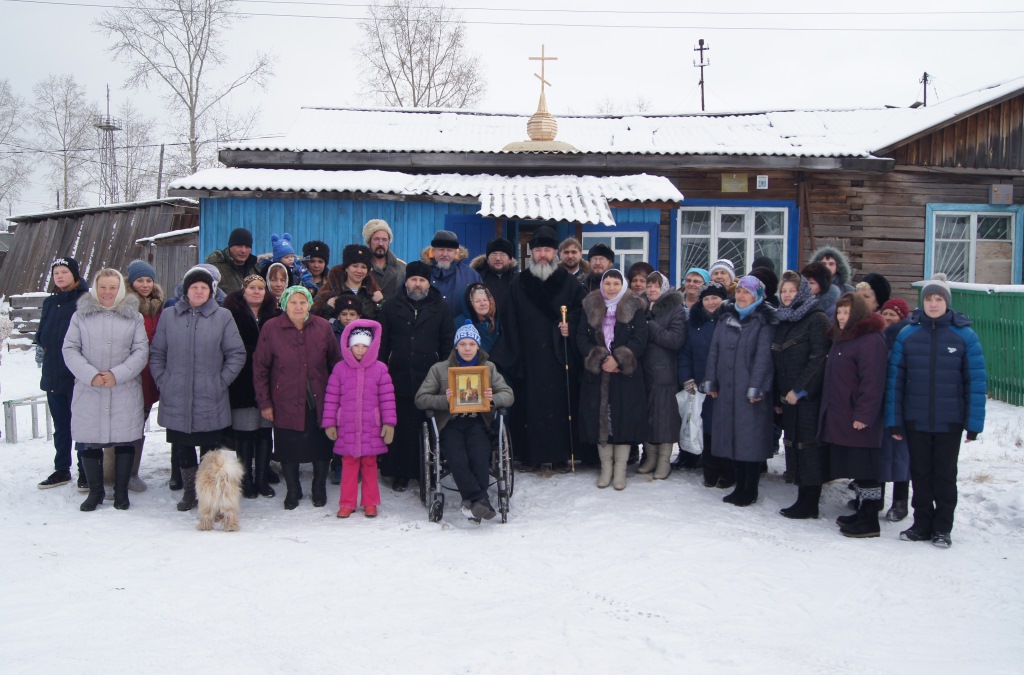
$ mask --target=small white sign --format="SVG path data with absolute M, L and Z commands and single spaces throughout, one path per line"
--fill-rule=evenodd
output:
M 768 175 L 756 175 L 756 189 L 760 190 L 764 190 L 768 189 Z

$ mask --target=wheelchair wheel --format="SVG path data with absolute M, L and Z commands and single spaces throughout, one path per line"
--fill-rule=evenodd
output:
M 503 427 L 495 460 L 495 474 L 497 478 L 498 498 L 498 510 L 501 516 L 502 523 L 506 523 L 510 507 L 510 501 L 514 487 L 514 474 L 510 434 L 507 427 Z
M 436 455 L 434 450 L 428 422 L 423 422 L 421 426 L 421 434 L 420 443 L 421 455 L 419 481 L 421 502 L 425 507 L 429 506 L 435 488 L 433 481 L 435 475 L 433 465 Z

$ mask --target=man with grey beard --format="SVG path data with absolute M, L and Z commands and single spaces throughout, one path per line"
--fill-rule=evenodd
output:
M 515 455 L 523 468 L 546 471 L 569 468 L 570 447 L 578 448 L 574 421 L 578 404 L 580 359 L 575 346 L 575 332 L 586 291 L 564 268 L 559 267 L 556 253 L 559 242 L 556 234 L 549 226 L 539 227 L 529 242 L 530 257 L 526 262 L 526 268 L 511 285 L 505 306 L 499 308 L 504 335 L 495 350 L 493 359 L 503 373 L 512 374 L 516 399 L 511 420 Z M 567 309 L 566 321 L 562 321 L 561 306 Z
M 392 489 L 401 492 L 407 488 L 409 480 L 419 476 L 419 432 L 424 416 L 416 407 L 414 399 L 431 366 L 447 357 L 451 351 L 455 332 L 452 315 L 440 292 L 430 284 L 431 267 L 422 262 L 415 261 L 407 264 L 405 281 L 394 298 L 384 303 L 378 319 L 382 327 L 379 360 L 387 365 L 394 387 L 398 419 L 394 439 L 382 461 L 381 471 L 384 475 L 393 477 Z
M 438 230 L 431 241 L 432 259 L 431 284 L 439 291 L 450 309 L 453 317 L 458 316 L 468 310 L 463 307 L 463 298 L 466 288 L 472 283 L 482 283 L 480 276 L 470 265 L 469 261 L 459 259 L 460 247 L 457 236 L 453 231 Z

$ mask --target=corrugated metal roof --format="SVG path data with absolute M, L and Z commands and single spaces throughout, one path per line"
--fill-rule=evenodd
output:
M 223 168 L 206 170 L 175 181 L 169 187 L 173 190 L 252 191 L 269 192 L 354 192 L 395 194 L 412 196 L 429 195 L 479 198 L 481 203 L 480 215 L 568 221 L 573 222 L 615 225 L 608 201 L 639 202 L 681 202 L 684 196 L 667 178 L 645 174 L 605 177 L 560 175 L 547 177 L 446 174 L 422 175 L 380 171 L 328 171 L 324 170 Z
M 558 140 L 574 145 L 580 153 L 682 154 L 693 155 L 762 155 L 819 157 L 870 157 L 872 153 L 986 104 L 1024 90 L 1024 76 L 965 94 L 926 108 L 884 108 L 845 110 L 792 110 L 723 114 L 600 116 L 558 116 Z M 526 140 L 527 115 L 442 110 L 302 108 L 292 129 L 282 138 L 254 140 L 223 146 L 232 150 L 375 152 L 500 152 L 507 143 Z

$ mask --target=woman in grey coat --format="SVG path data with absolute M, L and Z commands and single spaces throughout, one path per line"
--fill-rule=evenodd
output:
M 135 454 L 134 442 L 143 437 L 142 397 L 141 374 L 147 363 L 149 348 L 148 339 L 136 296 L 126 296 L 124 279 L 117 270 L 103 269 L 96 275 L 91 291 L 78 299 L 76 312 L 72 317 L 62 348 L 64 362 L 75 377 L 71 429 L 89 485 L 89 495 L 79 508 L 83 511 L 93 511 L 104 499 L 102 459 L 103 447 L 111 445 L 115 446 L 114 507 L 121 510 L 129 508 L 128 485 Z
M 770 400 L 773 384 L 773 368 L 771 344 L 777 319 L 773 308 L 764 302 L 764 284 L 754 276 L 744 276 L 737 284 L 735 299 L 725 302 L 709 351 L 704 389 L 715 400 L 712 436 L 712 455 L 733 460 L 736 474 L 736 489 L 722 500 L 737 506 L 749 506 L 757 500 L 761 463 L 773 455 L 774 447 L 773 407 Z
M 215 297 L 217 284 L 208 270 L 196 265 L 184 275 L 183 295 L 174 306 L 163 311 L 151 347 L 150 370 L 161 393 L 158 422 L 167 430 L 167 439 L 178 458 L 184 485 L 182 497 L 176 508 L 181 511 L 189 511 L 196 503 L 195 478 L 198 463 L 195 447 L 199 446 L 204 452 L 220 445 L 222 431 L 232 423 L 228 388 L 246 363 L 246 351 L 231 313 L 217 304 Z

